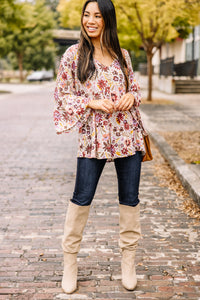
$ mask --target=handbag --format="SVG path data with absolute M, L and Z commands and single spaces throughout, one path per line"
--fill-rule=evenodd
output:
M 148 133 L 147 135 L 144 135 L 143 133 L 143 137 L 145 149 L 145 154 L 142 158 L 142 162 L 149 161 L 151 161 L 153 158 L 150 146 L 150 141 Z
M 143 140 L 144 141 L 145 153 L 142 158 L 142 162 L 149 161 L 153 160 L 153 158 L 150 145 L 150 139 L 148 134 L 144 128 L 143 123 L 141 119 L 140 113 L 138 109 L 137 112 L 136 111 L 138 117 L 139 125 L 142 130 Z

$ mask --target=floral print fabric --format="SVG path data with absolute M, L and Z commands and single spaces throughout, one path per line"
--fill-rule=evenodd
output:
M 140 114 L 138 109 L 141 99 L 138 84 L 135 79 L 129 54 L 126 50 L 123 50 L 123 54 L 126 60 L 128 68 L 129 86 L 128 92 L 133 93 L 135 99 L 135 103 L 129 111 L 117 111 L 110 114 L 104 112 L 100 110 L 94 110 L 87 107 L 90 100 L 107 99 L 116 103 L 126 92 L 125 79 L 119 63 L 116 58 L 110 66 L 105 66 L 94 59 L 96 70 L 95 74 L 83 84 L 77 79 L 78 43 L 67 49 L 61 60 L 55 91 L 55 103 L 54 118 L 57 134 L 68 132 L 78 127 L 79 139 L 78 157 L 84 157 L 102 159 L 112 159 L 134 155 L 136 151 L 140 151 L 145 152 L 142 133 L 142 129 L 140 125 Z

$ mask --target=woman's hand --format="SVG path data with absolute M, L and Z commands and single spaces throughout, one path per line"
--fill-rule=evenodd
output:
M 101 110 L 107 113 L 114 113 L 112 112 L 116 109 L 114 109 L 114 104 L 111 100 L 107 99 L 103 99 L 99 100 L 92 100 L 89 102 L 87 107 L 91 108 L 95 110 Z
M 126 93 L 126 94 L 122 96 L 118 103 L 115 107 L 115 110 L 118 111 L 126 111 L 130 109 L 133 105 L 134 104 L 134 100 L 135 100 L 133 95 L 130 93 Z

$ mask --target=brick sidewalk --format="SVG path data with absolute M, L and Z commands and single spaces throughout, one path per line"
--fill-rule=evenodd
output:
M 101 300 L 111 299 L 115 300 L 136 299 L 182 299 L 195 300 L 200 299 L 200 270 L 199 261 L 200 255 L 199 246 L 198 225 L 194 219 L 189 218 L 178 208 L 181 201 L 173 191 L 159 185 L 159 179 L 155 174 L 154 165 L 162 161 L 155 149 L 154 154 L 155 158 L 153 162 L 143 164 L 140 193 L 141 205 L 141 218 L 143 237 L 138 246 L 136 261 L 137 265 L 138 283 L 137 289 L 133 292 L 128 292 L 122 287 L 120 279 L 120 254 L 118 246 L 118 218 L 117 185 L 115 171 L 112 163 L 107 164 L 99 184 L 91 209 L 79 255 L 79 289 L 74 295 L 64 295 L 60 287 L 62 274 L 62 251 L 60 246 L 67 203 L 73 191 L 76 161 L 76 134 L 56 136 L 52 120 L 53 103 L 52 96 L 52 88 L 47 87 L 31 94 L 0 96 L 1 144 L 0 152 L 1 156 L 0 168 L 1 186 L 0 190 L 1 226 L 0 239 L 1 243 L 0 254 L 1 259 L 0 274 L 0 299 L 96 299 Z

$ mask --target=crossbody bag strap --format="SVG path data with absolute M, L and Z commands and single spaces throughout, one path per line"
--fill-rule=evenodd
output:
M 140 112 L 138 108 L 135 108 L 137 118 L 139 126 L 139 127 L 142 131 L 142 133 L 145 137 L 146 135 L 147 137 L 148 133 L 145 129 L 143 124 Z

